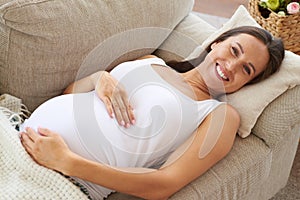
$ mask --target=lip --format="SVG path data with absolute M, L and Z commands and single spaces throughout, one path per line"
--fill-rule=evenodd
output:
M 220 63 L 216 63 L 215 70 L 216 76 L 222 81 L 229 81 L 228 75 L 224 69 L 221 65 L 218 64 Z M 224 75 L 222 75 L 218 72 L 221 71 L 221 73 Z

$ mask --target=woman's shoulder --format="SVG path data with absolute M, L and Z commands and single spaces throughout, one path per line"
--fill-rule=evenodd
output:
M 217 115 L 215 116 L 223 117 L 225 119 L 230 119 L 228 120 L 234 123 L 240 123 L 240 115 L 236 109 L 231 105 L 225 102 L 224 102 L 220 104 L 219 105 L 211 114 L 212 115 Z
M 216 137 L 214 138 L 218 138 L 217 136 L 223 133 L 224 134 L 235 135 L 240 125 L 240 116 L 236 109 L 230 105 L 226 103 L 222 103 L 224 104 L 221 104 L 210 113 L 207 116 L 202 123 L 198 126 L 197 133 L 200 133 L 209 131 L 213 134 L 218 134 L 214 136 Z

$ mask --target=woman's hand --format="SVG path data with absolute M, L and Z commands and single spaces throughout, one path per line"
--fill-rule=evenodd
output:
M 75 93 L 89 92 L 90 91 L 95 90 L 98 96 L 103 102 L 105 104 L 107 111 L 111 118 L 115 116 L 119 124 L 125 127 L 129 127 L 130 125 L 135 123 L 135 119 L 132 108 L 129 104 L 128 99 L 126 92 L 118 81 L 113 77 L 106 71 L 99 71 L 75 82 L 69 85 L 64 92 L 64 94 Z
M 114 117 L 115 116 L 119 124 L 123 126 L 128 128 L 130 125 L 135 123 L 135 119 L 132 107 L 130 105 L 128 99 L 127 94 L 122 85 L 106 71 L 102 71 L 92 75 L 92 80 L 94 80 L 95 90 L 100 99 L 103 101 L 110 116 L 110 117 Z
M 35 161 L 39 164 L 46 167 L 57 171 L 64 172 L 68 167 L 68 162 L 73 154 L 68 147 L 61 136 L 47 129 L 41 128 L 38 129 L 39 134 L 34 131 L 34 130 L 30 128 L 26 128 L 26 132 L 21 132 L 21 140 L 22 144 L 26 150 Z

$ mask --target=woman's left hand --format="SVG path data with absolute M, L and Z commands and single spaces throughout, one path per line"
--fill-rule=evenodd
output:
M 35 132 L 32 128 L 26 128 L 26 132 L 21 132 L 21 140 L 22 144 L 26 150 L 35 161 L 39 164 L 48 168 L 58 171 L 62 172 L 64 168 L 65 168 L 72 153 L 65 142 L 61 136 L 47 129 L 41 128 L 37 129 L 39 133 Z

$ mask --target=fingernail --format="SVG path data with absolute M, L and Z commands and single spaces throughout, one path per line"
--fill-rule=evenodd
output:
M 130 124 L 128 123 L 126 123 L 126 128 L 129 128 L 130 126 Z
M 131 120 L 131 122 L 133 125 L 137 122 L 135 120 Z
M 111 118 L 115 118 L 113 117 L 115 116 L 113 112 L 111 115 Z
M 122 127 L 123 126 L 125 126 L 125 123 L 123 119 L 121 122 Z

